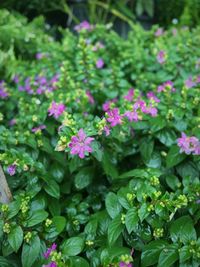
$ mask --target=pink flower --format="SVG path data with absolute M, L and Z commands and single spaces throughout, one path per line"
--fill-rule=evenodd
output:
M 163 92 L 161 91 L 165 92 L 168 91 L 175 92 L 176 90 L 174 87 L 174 85 L 172 81 L 168 81 L 164 83 L 163 84 L 158 86 L 157 91 L 158 92 Z
M 128 94 L 124 96 L 124 100 L 125 99 L 130 102 L 133 100 L 134 94 L 134 90 L 132 87 L 130 90 L 129 88 Z
M 157 61 L 161 64 L 163 64 L 166 60 L 166 55 L 165 51 L 162 50 L 158 52 L 160 53 L 157 54 Z
M 53 261 L 48 264 L 49 265 L 44 265 L 44 267 L 57 267 L 59 266 L 55 263 L 57 262 L 53 262 Z
M 50 108 L 48 109 L 49 115 L 50 116 L 54 116 L 52 117 L 57 118 L 62 115 L 65 109 L 66 108 L 64 104 L 60 103 L 55 103 L 57 102 L 53 101 Z
M 162 28 L 158 28 L 154 35 L 157 37 L 158 37 L 164 34 L 164 32 Z
M 7 171 L 11 177 L 12 176 L 15 175 L 16 171 L 16 165 L 15 164 L 11 164 L 13 165 L 8 166 Z
M 117 99 L 113 99 L 109 101 L 107 101 L 105 102 L 102 107 L 103 111 L 105 111 L 105 112 L 111 109 L 111 107 L 112 103 L 118 102 L 117 101 Z
M 199 84 L 200 82 L 200 75 L 198 75 L 196 79 L 196 83 Z
M 96 67 L 99 69 L 103 68 L 104 64 L 104 62 L 102 58 L 99 58 L 96 63 Z
M 187 88 L 191 88 L 195 86 L 196 86 L 196 84 L 193 80 L 192 76 L 191 76 L 186 80 L 185 81 L 185 85 Z
M 155 96 L 154 92 L 151 91 L 147 93 L 147 98 L 154 101 L 154 102 L 158 103 L 161 101 Z
M 191 136 L 193 137 L 189 137 L 184 133 L 182 131 L 181 136 L 182 137 L 177 139 L 177 143 L 180 148 L 180 151 L 181 153 L 184 152 L 189 155 L 190 154 L 196 155 L 200 155 L 200 142 L 197 137 Z
M 8 97 L 8 93 L 6 91 L 5 86 L 5 82 L 4 81 L 0 81 L 0 98 L 3 99 L 7 98 Z
M 137 111 L 133 110 L 134 111 L 126 111 L 124 114 L 124 116 L 128 118 L 128 120 L 132 122 L 133 121 L 138 121 L 139 117 L 138 119 L 138 115 Z
M 45 57 L 45 54 L 38 52 L 40 53 L 36 53 L 36 59 L 39 60 Z
M 154 107 L 151 106 L 147 108 L 147 113 L 151 115 L 152 117 L 156 117 L 157 115 L 157 113 L 158 111 L 156 107 Z
M 94 99 L 90 91 L 88 90 L 87 89 L 86 94 L 90 103 L 93 104 L 95 103 Z
M 79 154 L 77 155 L 81 158 L 82 158 L 86 157 L 84 156 L 92 152 L 92 148 L 90 146 L 91 142 L 95 139 L 91 137 L 87 137 L 83 129 L 80 129 L 78 132 L 77 136 L 72 136 L 71 141 L 68 146 L 71 150 L 70 154 L 74 155 Z
M 103 130 L 104 130 L 106 136 L 109 136 L 110 134 L 110 128 L 108 126 L 104 126 Z
M 107 113 L 108 117 L 107 120 L 110 124 L 112 128 L 113 127 L 117 125 L 122 123 L 122 118 L 120 114 L 119 115 L 119 110 L 118 108 L 114 108 L 114 109 L 108 111 Z
M 122 261 L 122 262 L 119 263 L 119 267 L 133 267 L 132 263 L 127 263 Z
M 79 32 L 80 31 L 84 29 L 88 31 L 92 30 L 93 28 L 93 27 L 89 22 L 85 20 L 85 21 L 82 22 L 74 27 L 75 30 Z
M 54 242 L 51 247 L 47 249 L 47 251 L 43 254 L 44 258 L 48 259 L 50 255 L 52 252 L 53 251 L 55 251 L 57 247 L 57 246 Z
M 46 126 L 44 125 L 39 125 L 38 127 L 32 128 L 32 132 L 34 132 L 34 133 L 42 130 L 46 128 Z
M 9 121 L 9 126 L 13 126 L 17 123 L 16 118 L 15 120 L 14 118 Z

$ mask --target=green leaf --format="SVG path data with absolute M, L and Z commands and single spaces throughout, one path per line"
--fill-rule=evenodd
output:
M 80 257 L 74 257 L 70 258 L 70 261 L 71 265 L 69 265 L 75 267 L 78 266 L 85 267 L 89 267 L 89 264 L 84 258 Z
M 151 242 L 144 247 L 144 251 L 142 253 L 141 259 L 143 267 L 150 266 L 156 264 L 158 261 L 159 256 L 161 252 L 168 244 L 166 241 L 162 240 L 156 240 Z
M 181 263 L 182 263 L 188 260 L 192 257 L 192 253 L 190 251 L 190 246 L 186 245 L 187 246 L 183 246 L 179 251 L 180 264 Z
M 16 227 L 12 227 L 10 233 L 8 235 L 8 241 L 10 245 L 14 250 L 16 253 L 22 244 L 23 240 L 23 231 L 21 227 L 19 226 L 14 226 Z
M 116 179 L 118 176 L 118 172 L 115 166 L 111 160 L 111 158 L 109 154 L 107 154 L 109 153 L 104 151 L 103 157 L 102 160 L 102 165 L 104 170 L 107 175 L 114 179 Z
M 32 267 L 34 263 L 39 255 L 40 251 L 40 240 L 38 236 L 34 236 L 30 242 L 30 244 L 26 243 L 24 243 L 22 250 L 22 266 L 25 267 Z
M 169 130 L 166 129 L 159 131 L 156 136 L 158 137 L 159 141 L 168 147 L 173 146 L 171 145 L 175 144 L 177 137 L 176 138 L 176 134 L 173 130 Z
M 145 203 L 144 202 L 138 211 L 138 213 L 141 223 L 149 214 L 149 212 L 147 210 L 147 204 Z
M 94 174 L 94 168 L 92 167 L 86 167 L 82 169 L 76 174 L 75 179 L 75 185 L 77 189 L 82 189 L 88 186 L 92 181 Z
M 0 266 L 3 267 L 13 267 L 13 265 L 11 265 L 9 261 L 5 258 L 1 256 L 0 257 Z
M 140 151 L 142 157 L 145 162 L 149 161 L 151 158 L 152 153 L 154 148 L 154 142 L 150 140 L 148 139 L 150 138 L 143 138 L 140 143 L 139 147 Z
M 126 172 L 119 176 L 120 179 L 129 178 L 135 177 L 142 178 L 147 178 L 148 176 L 148 174 L 145 170 L 141 169 L 136 169 Z
M 188 216 L 182 216 L 182 217 L 173 222 L 170 228 L 170 235 L 173 242 L 178 242 L 179 240 L 185 244 L 190 241 L 195 240 L 197 239 L 195 228 L 194 228 L 192 219 Z
M 163 249 L 161 253 L 160 254 L 158 262 L 158 267 L 162 267 L 165 266 L 169 267 L 173 265 L 179 258 L 178 249 L 178 245 L 176 244 L 171 244 L 173 245 L 169 245 Z
M 61 198 L 60 197 L 60 188 L 58 184 L 57 185 L 56 181 L 52 180 L 50 180 L 49 179 L 48 184 L 45 184 L 44 189 L 49 195 L 57 199 Z
M 129 234 L 136 229 L 138 224 L 139 218 L 137 213 L 137 209 L 134 207 L 130 209 L 129 209 L 126 215 L 125 219 L 125 223 L 127 230 Z
M 122 208 L 120 204 L 119 203 L 118 198 L 114 193 L 110 192 L 106 197 L 105 203 L 106 207 L 106 209 L 111 218 L 114 218 L 121 212 Z
M 111 222 L 108 227 L 108 241 L 110 246 L 112 246 L 118 238 L 120 235 L 124 227 L 124 226 L 121 221 L 121 215 L 118 215 L 118 216 L 114 218 Z
M 175 145 L 171 147 L 167 155 L 166 160 L 167 167 L 170 168 L 177 165 L 181 162 L 186 158 L 186 155 L 182 153 L 181 155 L 180 150 L 181 149 L 177 146 Z
M 46 211 L 42 210 L 35 210 L 37 211 L 32 211 L 26 222 L 26 226 L 29 227 L 31 227 L 38 224 L 42 222 L 48 217 L 48 213 Z
M 80 237 L 73 237 L 71 238 L 70 238 L 64 241 L 64 243 L 62 245 L 62 251 L 65 256 L 74 256 L 80 254 L 84 247 L 84 240 Z
M 179 186 L 180 185 L 180 181 L 179 181 L 178 177 L 177 177 L 174 175 L 168 175 L 167 177 L 166 175 L 166 180 L 167 184 L 172 190 L 176 190 Z
M 64 229 L 66 225 L 66 218 L 62 216 L 56 216 L 52 218 L 53 225 L 54 225 L 58 234 L 60 234 Z

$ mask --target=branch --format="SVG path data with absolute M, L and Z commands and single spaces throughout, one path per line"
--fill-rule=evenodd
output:
M 3 203 L 9 203 L 12 199 L 12 195 L 10 189 L 9 189 L 7 181 L 2 168 L 0 164 L 0 202 Z

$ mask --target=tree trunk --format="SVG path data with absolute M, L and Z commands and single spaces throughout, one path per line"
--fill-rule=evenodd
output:
M 2 168 L 0 164 L 0 202 L 3 203 L 9 203 L 12 199 L 12 195 L 10 189 L 9 189 L 7 181 Z

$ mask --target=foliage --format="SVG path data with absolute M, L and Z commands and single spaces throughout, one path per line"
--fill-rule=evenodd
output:
M 83 23 L 76 27 L 78 34 L 74 35 L 67 30 L 62 31 L 63 38 L 59 44 L 46 33 L 41 18 L 29 23 L 22 17 L 15 17 L 6 11 L 0 10 L 0 34 L 1 54 L 10 59 L 1 64 L 1 74 L 2 80 L 0 90 L 0 159 L 15 200 L 8 204 L 1 204 L 0 234 L 1 266 L 35 267 L 52 262 L 47 266 L 80 266 L 84 267 L 131 266 L 131 261 L 136 266 L 200 266 L 200 242 L 199 231 L 200 159 L 199 155 L 200 123 L 199 118 L 200 112 L 199 83 L 200 53 L 198 46 L 200 39 L 200 27 L 191 31 L 187 28 L 175 29 L 159 33 L 156 26 L 148 33 L 135 24 L 126 41 L 121 38 L 107 26 Z M 35 37 L 26 39 L 30 35 Z M 16 27 L 20 22 L 20 28 Z

